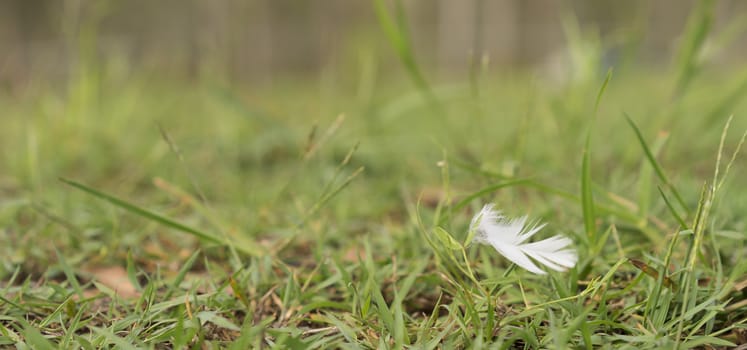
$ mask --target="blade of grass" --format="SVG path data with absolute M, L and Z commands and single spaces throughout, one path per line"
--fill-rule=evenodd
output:
M 359 146 L 357 142 L 348 152 L 342 161 L 337 166 L 332 177 L 325 185 L 318 200 L 304 213 L 302 219 L 296 224 L 296 228 L 302 227 L 309 219 L 329 201 L 345 188 L 361 173 L 365 170 L 365 166 L 361 166 L 354 171 L 336 187 L 333 186 L 347 165 L 348 165 Z M 331 126 L 328 132 L 329 135 L 324 137 L 331 137 L 331 135 L 340 126 Z M 303 158 L 303 164 L 306 164 L 307 158 Z M 337 119 L 341 123 L 344 119 Z
M 73 348 L 70 344 L 77 333 L 77 330 L 84 326 L 86 322 L 81 322 L 81 319 L 88 310 L 84 307 L 79 307 L 74 315 L 71 316 L 71 320 L 69 321 L 66 333 L 62 338 L 59 344 L 59 348 Z M 67 301 L 68 304 L 73 303 L 72 298 Z
M 509 180 L 504 182 L 500 182 L 495 184 L 484 187 L 477 191 L 472 193 L 455 204 L 452 209 L 453 212 L 457 212 L 474 200 L 503 188 L 526 184 L 527 184 L 533 180 L 526 178 L 521 178 L 523 179 Z
M 663 190 L 660 186 L 657 186 L 657 188 L 671 214 L 677 221 L 681 228 L 684 229 L 688 228 L 687 224 L 686 223 L 683 218 L 679 215 L 666 195 Z
M 307 148 L 299 155 L 300 161 L 295 163 L 294 169 L 277 192 L 274 197 L 268 205 L 274 205 L 276 202 L 284 200 L 285 196 L 296 182 L 298 177 L 303 176 L 307 173 L 310 162 L 314 155 L 319 153 L 320 149 L 337 134 L 342 124 L 346 119 L 344 114 L 340 114 L 330 126 L 326 130 L 322 138 L 312 145 Z M 341 167 L 348 161 L 357 147 L 357 144 L 348 154 L 336 171 L 339 172 Z M 330 181 L 322 192 L 322 194 L 326 193 L 329 188 L 334 181 Z M 338 175 L 336 172 L 335 180 Z M 315 125 L 312 129 L 316 129 Z
M 590 246 L 594 246 L 595 226 L 595 220 L 594 205 L 591 182 L 590 157 L 590 148 L 591 128 L 587 133 L 585 144 L 583 151 L 581 184 L 581 201 L 585 231 L 588 242 Z
M 700 65 L 698 61 L 700 53 L 704 46 L 705 40 L 712 28 L 714 13 L 715 1 L 711 0 L 700 0 L 691 13 L 688 20 L 685 31 L 685 35 L 682 41 L 682 45 L 676 58 L 677 63 L 678 75 L 674 93 L 674 97 L 678 98 L 684 95 L 692 80 L 699 73 Z
M 61 181 L 73 187 L 128 211 L 176 230 L 186 233 L 213 243 L 228 246 L 232 243 L 220 237 L 185 225 L 166 217 L 133 204 L 80 183 L 68 179 L 60 178 Z M 234 247 L 242 252 L 251 256 L 258 256 L 262 255 L 258 248 L 248 245 L 241 245 Z
M 163 139 L 167 143 L 182 167 L 182 169 L 188 178 L 194 191 L 198 194 L 199 200 L 194 200 L 190 194 L 172 185 L 172 187 L 177 189 L 177 193 L 181 190 L 182 194 L 182 198 L 190 198 L 192 206 L 198 210 L 216 226 L 220 235 L 224 238 L 228 231 L 216 217 L 201 187 L 188 166 L 186 161 L 178 146 L 159 122 L 158 127 Z M 235 260 L 239 260 L 234 244 L 228 246 Z M 242 244 L 247 245 L 253 245 L 252 242 L 243 241 Z
M 338 115 L 338 116 L 321 137 L 317 139 L 315 137 L 317 129 L 315 125 L 310 132 L 305 150 L 302 157 L 305 162 L 312 157 L 313 157 L 316 152 L 329 141 L 330 141 L 344 122 L 347 116 L 343 113 Z M 350 151 L 348 157 L 350 157 L 357 147 L 357 145 Z
M 226 237 L 226 233 L 231 231 L 230 227 L 208 205 L 207 201 L 202 201 L 196 198 L 190 193 L 174 184 L 170 183 L 163 179 L 157 177 L 153 179 L 153 185 L 173 196 L 181 202 L 186 204 L 208 221 L 217 232 L 216 236 Z M 236 257 L 235 246 L 244 245 L 254 247 L 253 249 L 259 251 L 256 242 L 245 236 L 233 237 L 238 241 L 230 248 L 235 261 L 240 260 Z
M 685 269 L 682 275 L 682 285 L 684 289 L 681 306 L 680 315 L 677 317 L 678 323 L 675 341 L 677 348 L 679 346 L 686 323 L 687 324 L 691 323 L 688 313 L 695 306 L 697 299 L 697 291 L 692 291 L 698 288 L 697 274 L 695 272 L 695 265 L 702 245 L 705 228 L 710 210 L 714 191 L 712 186 L 704 185 L 702 190 L 698 208 L 693 226 L 694 237 L 690 245 L 685 262 Z
M 442 149 L 442 160 L 437 163 L 437 166 L 441 168 L 442 190 L 443 195 L 440 198 L 436 207 L 433 219 L 433 225 L 437 226 L 441 223 L 442 213 L 445 207 L 447 208 L 446 212 L 451 214 L 450 206 L 451 208 L 451 199 L 452 197 L 451 192 L 449 164 L 447 160 L 447 153 L 445 149 Z M 448 214 L 443 216 L 449 216 Z
M 449 161 L 464 170 L 492 178 L 497 178 L 506 181 L 497 184 L 489 185 L 469 195 L 454 205 L 452 211 L 456 212 L 468 205 L 470 201 L 489 194 L 501 188 L 511 186 L 525 186 L 581 204 L 581 197 L 578 196 L 571 192 L 550 186 L 537 181 L 530 177 L 518 179 L 508 178 L 500 174 L 475 167 L 452 157 Z M 610 207 L 603 204 L 595 203 L 595 208 L 604 213 L 611 214 L 632 222 L 637 222 L 637 217 L 627 212 Z M 441 224 L 448 218 L 444 217 Z
M 56 249 L 55 250 L 58 259 L 58 263 L 66 278 L 71 285 L 75 292 L 79 296 L 80 300 L 84 298 L 83 290 L 78 281 L 75 273 L 73 269 L 67 262 L 64 256 Z
M 607 88 L 610 81 L 611 81 L 612 75 L 613 70 L 610 68 L 607 72 L 605 78 L 602 85 L 599 90 L 595 100 L 594 113 L 594 117 L 596 120 L 596 118 L 601 100 Z
M 350 175 L 338 186 L 322 196 L 320 199 L 315 202 L 312 206 L 306 213 L 301 221 L 296 227 L 300 227 L 304 225 L 310 218 L 314 214 L 346 187 L 359 175 L 365 170 L 365 166 L 360 166 Z
M 536 189 L 543 192 L 581 204 L 581 198 L 573 193 L 544 184 L 530 178 L 516 179 L 508 180 L 487 186 L 476 191 L 468 195 L 453 206 L 452 212 L 457 212 L 462 209 L 475 199 L 485 196 L 498 190 L 503 188 L 515 186 L 524 186 Z M 638 218 L 634 215 L 606 205 L 595 203 L 595 208 L 604 213 L 613 215 L 632 222 L 636 222 Z M 450 217 L 443 217 L 439 225 L 444 225 L 444 223 Z M 640 227 L 640 229 L 645 230 L 645 227 Z
M 719 102 L 715 104 L 711 111 L 706 114 L 706 118 L 703 118 L 704 126 L 711 125 L 715 122 L 717 118 L 721 118 L 725 115 L 729 114 L 744 98 L 747 91 L 747 75 L 744 75 L 736 87 L 732 89 L 730 93 L 726 93 L 722 94 L 723 98 Z
M 725 168 L 723 176 L 719 180 L 716 175 L 714 178 L 714 183 L 716 187 L 715 190 L 718 191 L 722 186 L 726 177 L 728 174 L 739 153 L 744 144 L 747 139 L 747 130 L 745 130 L 740 139 L 730 159 Z M 726 128 L 727 128 L 731 121 L 733 117 L 732 115 L 728 120 Z M 725 135 L 721 139 L 725 139 Z
M 686 217 L 690 215 L 688 208 L 682 197 L 665 174 L 658 162 L 657 162 L 653 153 L 646 143 L 644 138 L 638 127 L 627 113 L 623 113 L 626 119 L 636 135 L 640 144 L 644 151 L 646 157 L 651 164 L 660 180 L 664 184 L 666 188 L 672 192 L 679 205 L 686 211 Z
M 186 276 L 187 272 L 189 272 L 194 264 L 201 252 L 198 248 L 183 264 L 183 265 L 179 270 L 172 283 L 168 286 L 168 290 L 163 298 L 164 299 L 169 299 L 177 289 L 182 282 Z
M 127 350 L 135 350 L 139 348 L 132 344 L 125 339 L 120 337 L 116 335 L 111 331 L 107 329 L 95 327 L 91 327 L 91 330 L 96 334 L 106 340 L 107 345 L 112 344 L 117 348 Z
M 729 118 L 724 127 L 721 136 L 717 153 L 713 182 L 711 185 L 704 185 L 699 203 L 698 210 L 693 225 L 694 237 L 687 254 L 685 270 L 682 277 L 684 289 L 682 305 L 677 330 L 677 336 L 676 340 L 679 344 L 685 323 L 689 322 L 690 317 L 685 317 L 695 306 L 697 299 L 698 278 L 695 272 L 695 265 L 703 244 L 706 226 L 708 222 L 710 212 L 718 191 L 721 181 L 719 177 L 722 157 L 725 141 L 732 118 Z M 730 169 L 731 159 L 728 165 L 726 171 Z M 737 149 L 733 155 L 732 160 L 736 157 Z
M 416 280 L 421 275 L 428 263 L 428 259 L 422 259 L 402 282 L 400 287 L 395 292 L 395 296 L 391 308 L 394 312 L 395 324 L 395 341 L 401 344 L 410 344 L 410 340 L 406 328 L 406 323 L 404 315 L 403 304 Z
M 185 160 L 185 159 L 178 146 L 167 132 L 159 122 L 157 125 L 163 139 L 168 145 L 173 154 L 176 156 L 178 161 L 182 167 L 184 173 L 185 173 L 193 188 L 199 197 L 200 201 L 207 206 L 208 201 L 202 189 L 199 185 L 193 174 L 190 170 Z
M 24 325 L 23 334 L 24 338 L 27 343 L 32 349 L 47 350 L 52 350 L 57 348 L 35 328 L 24 321 L 20 322 Z
M 19 304 L 14 302 L 13 301 L 8 299 L 2 295 L 0 295 L 0 302 L 2 302 L 12 306 L 16 308 L 21 311 L 28 313 L 31 313 L 31 310 L 26 308 Z
M 421 71 L 421 70 L 415 59 L 411 43 L 408 36 L 406 25 L 407 24 L 405 14 L 400 0 L 395 1 L 396 7 L 396 19 L 392 18 L 388 10 L 384 0 L 373 0 L 374 9 L 379 23 L 387 38 L 397 53 L 400 60 L 403 64 L 409 76 L 429 104 L 439 115 L 443 115 L 443 110 L 440 106 L 440 103 Z
M 323 195 L 328 194 L 332 188 L 332 187 L 339 177 L 343 172 L 344 167 L 348 165 L 356 151 L 357 151 L 360 145 L 360 142 L 356 142 L 356 144 L 351 148 L 343 159 L 338 165 L 335 170 L 333 175 L 327 183 L 321 192 Z
M 638 196 L 638 213 L 642 221 L 645 221 L 649 216 L 649 210 L 651 205 L 652 195 L 652 176 L 653 168 L 649 161 L 641 161 L 639 171 Z M 668 133 L 659 133 L 652 147 L 652 155 L 657 156 L 668 139 Z
M 129 282 L 134 286 L 137 291 L 142 291 L 142 287 L 139 282 L 137 278 L 137 273 L 135 263 L 132 255 L 132 251 L 130 249 L 127 253 L 126 262 L 126 270 Z
M 370 276 L 369 283 L 374 286 L 371 291 L 371 295 L 374 302 L 376 306 L 375 311 L 382 323 L 384 327 L 388 330 L 393 334 L 396 333 L 394 315 L 385 300 L 377 282 L 373 278 L 373 276 Z
M 61 317 L 61 315 L 66 314 L 70 317 L 72 317 L 74 311 L 69 314 L 67 312 L 75 309 L 74 303 L 71 296 L 62 302 L 58 304 L 56 308 L 43 319 L 38 322 L 37 326 L 42 329 L 49 326 L 51 322 L 58 321 Z
M 594 246 L 596 237 L 595 221 L 596 217 L 595 214 L 591 175 L 590 152 L 591 136 L 594 122 L 596 119 L 601 99 L 612 77 L 612 70 L 610 69 L 607 73 L 606 77 L 596 97 L 593 116 L 589 125 L 586 136 L 585 143 L 582 154 L 581 194 L 581 201 L 584 223 L 585 232 L 590 246 Z
M 695 265 L 703 244 L 703 240 L 705 233 L 705 227 L 708 221 L 709 215 L 722 179 L 719 178 L 722 157 L 726 136 L 731 123 L 731 116 L 727 121 L 722 132 L 717 153 L 713 182 L 710 186 L 704 185 L 693 225 L 694 238 L 688 250 L 685 269 L 682 277 L 684 289 L 682 305 L 677 330 L 677 345 L 681 340 L 681 336 L 684 329 L 685 323 L 689 322 L 689 317 L 685 317 L 694 307 L 697 301 L 697 295 L 698 281 L 695 272 Z M 728 171 L 733 160 L 739 150 L 739 147 L 733 155 L 726 169 Z M 740 139 L 740 148 L 743 143 Z M 691 295 L 691 290 L 695 290 Z

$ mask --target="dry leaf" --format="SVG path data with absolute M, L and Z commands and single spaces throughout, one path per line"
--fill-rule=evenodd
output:
M 89 271 L 98 282 L 115 291 L 120 296 L 124 298 L 135 298 L 140 296 L 140 294 L 129 279 L 125 269 L 119 266 L 113 266 L 107 267 L 96 268 Z

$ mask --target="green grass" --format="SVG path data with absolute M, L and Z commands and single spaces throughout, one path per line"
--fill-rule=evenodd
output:
M 739 154 L 747 127 L 744 66 L 718 67 L 698 58 L 711 29 L 709 1 L 696 8 L 670 70 L 632 64 L 605 77 L 602 68 L 594 78 L 553 84 L 528 71 L 496 71 L 458 81 L 439 81 L 415 60 L 402 12 L 392 15 L 383 2 L 375 2 L 383 34 L 395 48 L 379 47 L 369 60 L 399 57 L 410 80 L 382 77 L 368 82 L 325 77 L 300 79 L 263 88 L 227 87 L 215 81 L 159 80 L 145 72 L 122 77 L 101 62 L 71 78 L 64 90 L 39 77 L 25 93 L 0 92 L 3 109 L 0 149 L 0 347 L 37 348 L 103 348 L 488 348 L 721 348 L 744 342 L 747 331 L 747 260 L 745 153 Z M 572 270 L 540 277 L 514 267 L 489 247 L 466 245 L 471 216 L 487 201 L 511 215 L 529 214 L 549 224 L 539 235 L 563 234 L 573 239 L 581 260 Z M 121 275 L 118 284 L 104 282 L 101 267 L 116 267 Z M 365 77 L 369 62 L 352 74 L 334 76 Z M 119 286 L 133 288 L 129 293 L 113 290 Z

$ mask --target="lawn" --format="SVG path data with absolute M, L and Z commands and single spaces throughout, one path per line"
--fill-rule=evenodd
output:
M 381 44 L 361 65 L 317 76 L 289 78 L 264 87 L 232 85 L 209 79 L 163 78 L 153 71 L 124 72 L 106 62 L 81 66 L 62 86 L 38 76 L 21 91 L 5 88 L 0 95 L 0 346 L 32 349 L 167 348 L 423 348 L 557 348 L 726 348 L 747 342 L 747 188 L 744 134 L 747 129 L 747 65 L 720 63 L 705 38 L 727 38 L 703 22 L 709 13 L 701 7 L 695 9 L 669 64 L 642 64 L 634 58 L 605 66 L 599 59 L 572 61 L 561 81 L 528 69 L 476 69 L 470 77 L 440 79 L 419 63 L 401 23 L 380 6 Z M 547 224 L 533 240 L 559 235 L 570 238 L 579 262 L 567 271 L 537 275 L 515 265 L 487 245 L 470 244 L 470 221 L 489 202 L 511 217 L 526 215 Z M 371 74 L 381 57 L 400 62 L 394 74 Z M 591 57 L 602 57 L 604 46 L 597 46 Z M 590 50 L 588 45 L 571 45 L 569 50 Z

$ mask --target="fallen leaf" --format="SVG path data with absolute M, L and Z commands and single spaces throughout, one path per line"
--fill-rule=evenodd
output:
M 107 267 L 96 268 L 89 271 L 96 281 L 115 291 L 120 296 L 124 298 L 135 298 L 140 296 L 140 294 L 129 279 L 125 269 L 119 266 L 113 266 Z

